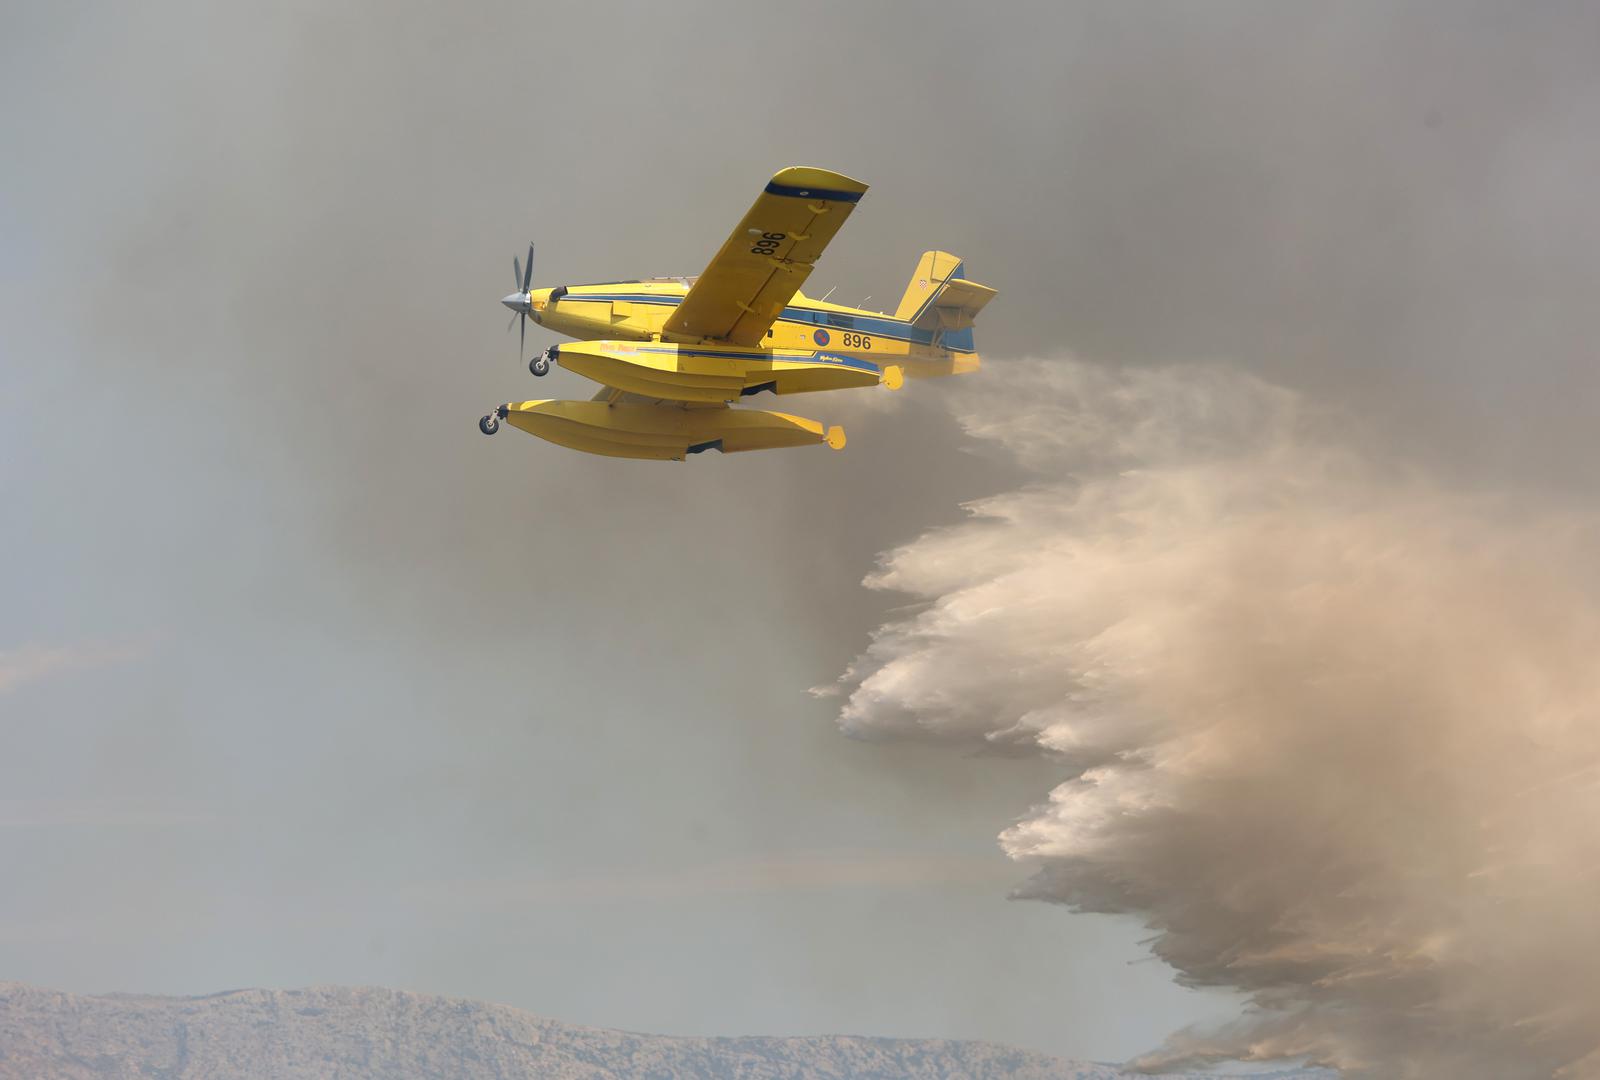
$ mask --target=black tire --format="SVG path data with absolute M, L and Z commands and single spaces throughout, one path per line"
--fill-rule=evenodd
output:
M 550 362 L 546 355 L 540 354 L 530 362 L 529 369 L 532 374 L 537 377 L 542 377 L 549 373 L 551 367 Z
M 479 425 L 480 431 L 485 435 L 493 435 L 498 431 L 499 425 L 499 421 L 497 417 L 491 414 L 483 416 L 480 420 Z

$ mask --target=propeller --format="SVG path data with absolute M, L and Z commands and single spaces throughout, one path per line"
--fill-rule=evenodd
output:
M 514 281 L 519 291 L 503 299 L 502 303 L 516 311 L 507 327 L 508 333 L 512 324 L 521 319 L 521 330 L 519 336 L 519 363 L 525 351 L 526 325 L 530 308 L 528 297 L 531 282 L 534 254 L 534 244 L 529 242 L 526 265 L 521 264 L 515 255 L 513 261 Z

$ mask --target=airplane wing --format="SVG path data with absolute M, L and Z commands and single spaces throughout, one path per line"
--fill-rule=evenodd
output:
M 833 171 L 796 166 L 778 172 L 663 326 L 663 340 L 756 345 L 809 275 L 815 263 L 869 186 Z

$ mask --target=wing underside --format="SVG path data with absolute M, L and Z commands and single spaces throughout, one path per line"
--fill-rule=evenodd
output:
M 594 402 L 603 402 L 610 405 L 623 404 L 639 404 L 662 405 L 688 409 L 720 409 L 729 407 L 728 402 L 687 402 L 629 392 L 604 384 L 590 400 Z
M 787 168 L 777 173 L 663 327 L 663 340 L 685 342 L 718 342 L 756 346 L 810 274 L 813 266 L 867 189 L 868 185 L 824 168 Z

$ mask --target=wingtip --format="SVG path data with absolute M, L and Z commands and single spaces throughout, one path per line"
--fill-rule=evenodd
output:
M 869 185 L 846 175 L 826 168 L 807 166 L 791 166 L 781 170 L 772 177 L 772 183 L 787 188 L 813 188 L 850 192 L 859 195 L 868 191 Z

